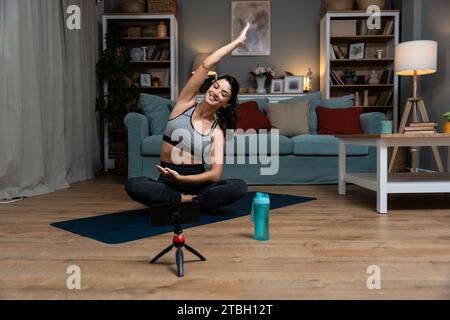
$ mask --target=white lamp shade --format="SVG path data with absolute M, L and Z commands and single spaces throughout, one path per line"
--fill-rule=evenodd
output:
M 410 41 L 401 43 L 396 46 L 395 55 L 395 71 L 398 75 L 405 76 L 413 76 L 415 71 L 417 75 L 424 75 L 436 72 L 437 68 L 437 50 L 438 46 L 436 41 L 424 40 L 417 41 Z
M 197 54 L 194 60 L 192 69 L 192 73 L 196 73 L 195 72 L 206 58 L 211 54 L 208 53 L 201 53 Z M 209 72 L 208 71 L 208 76 L 214 76 L 217 74 L 216 70 L 216 66 L 213 66 Z

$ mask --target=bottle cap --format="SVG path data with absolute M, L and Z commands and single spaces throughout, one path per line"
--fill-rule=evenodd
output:
M 257 192 L 254 197 L 253 202 L 257 204 L 270 204 L 270 202 L 269 195 L 265 193 L 259 192 Z

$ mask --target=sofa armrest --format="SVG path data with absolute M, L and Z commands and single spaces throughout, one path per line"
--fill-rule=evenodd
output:
M 370 113 L 362 113 L 360 116 L 360 121 L 362 129 L 365 134 L 376 134 L 380 133 L 380 124 L 379 126 L 380 121 L 387 120 L 387 118 L 385 114 L 380 112 L 372 112 Z
M 142 142 L 145 137 L 149 136 L 149 125 L 147 117 L 145 115 L 133 112 L 126 114 L 124 119 L 124 123 L 127 128 L 128 138 L 128 177 L 137 177 L 143 175 L 143 158 L 141 154 L 141 146 Z

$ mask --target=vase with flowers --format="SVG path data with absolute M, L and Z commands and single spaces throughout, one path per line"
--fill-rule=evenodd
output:
M 257 65 L 250 73 L 249 71 L 250 74 L 255 80 L 257 84 L 257 88 L 256 93 L 260 94 L 264 94 L 267 93 L 265 86 L 267 80 L 271 80 L 271 79 L 275 78 L 275 73 L 273 68 L 267 67 L 263 67 L 259 65 Z

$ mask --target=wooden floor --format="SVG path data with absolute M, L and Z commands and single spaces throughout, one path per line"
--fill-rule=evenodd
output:
M 252 239 L 252 226 L 248 216 L 189 229 L 185 233 L 190 244 L 207 257 L 207 262 L 197 262 L 192 255 L 186 253 L 185 278 L 176 278 L 173 254 L 165 256 L 158 265 L 149 265 L 148 260 L 171 242 L 171 235 L 167 234 L 116 245 L 108 245 L 49 226 L 53 222 L 142 208 L 140 204 L 132 202 L 124 192 L 123 185 L 111 174 L 94 180 L 73 184 L 71 188 L 42 196 L 27 198 L 17 203 L 0 205 L 0 299 L 259 299 L 450 299 L 450 196 L 445 194 L 429 195 L 394 195 L 389 197 L 389 215 L 380 215 L 375 212 L 376 193 L 354 186 L 348 186 L 348 196 L 337 196 L 337 185 L 319 186 L 252 186 L 249 190 L 317 197 L 319 200 L 278 209 L 271 211 L 270 242 L 258 242 Z M 71 264 L 81 267 L 81 290 L 66 289 L 67 269 Z M 368 265 L 379 265 L 381 272 L 381 290 L 369 290 L 366 286 Z

